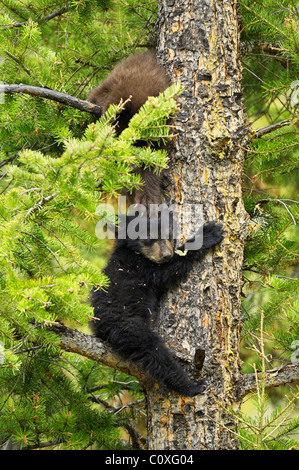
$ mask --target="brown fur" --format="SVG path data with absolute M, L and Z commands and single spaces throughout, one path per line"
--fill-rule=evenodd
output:
M 141 249 L 141 253 L 148 259 L 152 261 L 157 264 L 162 264 L 168 262 L 173 257 L 174 253 L 174 242 L 172 241 L 161 239 L 163 240 L 158 240 L 153 243 L 153 245 L 149 246 L 143 245 Z
M 147 100 L 149 96 L 157 96 L 170 85 L 170 81 L 166 74 L 165 70 L 157 63 L 155 55 L 152 51 L 135 54 L 120 62 L 103 82 L 91 92 L 88 98 L 89 101 L 96 104 L 102 108 L 104 114 L 111 104 L 118 104 L 121 100 L 125 101 L 131 99 L 126 105 L 124 114 L 126 123 L 122 122 L 122 116 L 120 117 L 118 130 L 119 134 L 127 125 L 131 118 Z
M 164 69 L 157 63 L 155 55 L 151 50 L 133 55 L 118 64 L 104 81 L 90 93 L 88 100 L 96 104 L 102 108 L 103 113 L 105 113 L 110 104 L 118 104 L 122 100 L 123 102 L 129 99 L 119 117 L 116 129 L 119 135 L 127 126 L 130 120 L 133 116 L 147 100 L 149 96 L 156 96 L 170 86 L 170 81 Z M 144 204 L 149 214 L 150 204 L 161 204 L 161 177 L 143 168 L 141 168 L 135 171 L 140 174 L 144 182 L 143 188 L 134 191 L 130 199 L 131 203 Z
M 140 174 L 143 181 L 143 186 L 139 189 L 134 189 L 133 193 L 129 198 L 131 203 L 136 204 L 141 204 L 145 206 L 149 216 L 150 216 L 150 205 L 155 204 L 159 205 L 162 204 L 161 188 L 161 184 L 162 176 L 157 174 L 152 173 L 150 169 L 139 168 L 134 172 Z

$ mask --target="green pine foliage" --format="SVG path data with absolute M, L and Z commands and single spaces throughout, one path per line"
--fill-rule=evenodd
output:
M 49 447 L 53 449 L 80 449 L 92 446 L 96 441 L 98 449 L 105 448 L 118 447 L 118 423 L 116 417 L 111 413 L 103 413 L 96 407 L 90 406 L 90 395 L 88 391 L 89 373 L 95 365 L 85 359 L 78 362 L 74 355 L 66 354 L 60 358 L 51 354 L 42 346 L 38 346 L 31 355 L 27 351 L 27 361 L 21 364 L 18 375 L 22 374 L 23 379 L 18 381 L 13 372 L 5 379 L 15 386 L 13 397 L 7 397 L 1 413 L 0 428 L 2 439 L 13 439 L 14 443 L 22 448 L 38 448 Z M 20 356 L 23 352 L 16 350 L 15 354 Z M 38 360 L 34 360 L 34 356 L 38 356 Z M 102 378 L 98 374 L 98 379 Z
M 244 362 L 243 371 L 249 373 L 279 367 L 285 363 L 294 363 L 298 361 L 299 317 L 299 277 L 298 260 L 299 232 L 298 228 L 299 214 L 299 171 L 299 132 L 298 128 L 299 68 L 298 58 L 299 24 L 298 2 L 265 0 L 253 2 L 241 0 L 242 22 L 242 39 L 244 72 L 244 95 L 246 107 L 253 129 L 257 130 L 280 122 L 282 126 L 257 138 L 253 137 L 247 155 L 244 182 L 244 201 L 252 223 L 252 230 L 245 249 L 244 284 L 245 299 L 243 303 L 244 324 L 243 328 L 244 346 L 242 353 Z M 239 419 L 242 446 L 247 449 L 281 449 L 298 448 L 298 416 L 297 410 L 299 393 L 296 387 L 283 387 L 281 396 L 276 390 L 265 390 L 262 376 L 259 386 L 259 390 L 252 402 L 249 416 L 241 415 Z M 285 120 L 289 120 L 288 125 L 282 125 Z M 248 407 L 245 403 L 244 411 L 248 412 Z
M 22 345 L 22 349 L 29 351 L 33 344 L 42 342 L 43 347 L 33 354 L 37 361 L 42 361 L 41 354 L 60 355 L 55 335 L 38 327 L 38 325 L 59 320 L 68 321 L 75 326 L 86 324 L 93 314 L 87 300 L 93 284 L 105 289 L 109 281 L 101 272 L 102 263 L 96 265 L 87 253 L 97 256 L 103 249 L 103 241 L 98 239 L 87 226 L 96 222 L 96 208 L 100 201 L 98 186 L 100 180 L 102 192 L 118 195 L 123 188 L 130 189 L 143 183 L 132 172 L 133 168 L 144 165 L 159 171 L 167 164 L 167 154 L 161 150 L 141 149 L 133 145 L 138 140 L 155 140 L 162 134 L 166 139 L 169 135 L 165 117 L 172 116 L 176 109 L 175 98 L 179 91 L 179 85 L 173 85 L 158 98 L 145 104 L 127 130 L 116 140 L 113 123 L 118 107 L 112 106 L 104 117 L 89 125 L 81 139 L 73 137 L 62 138 L 64 150 L 58 159 L 41 152 L 27 149 L 20 152 L 17 157 L 17 164 L 8 166 L 2 179 L 1 212 L 2 219 L 0 256 L 1 260 L 1 302 L 9 306 L 0 318 L 0 327 L 6 350 L 13 352 Z M 17 355 L 12 354 L 11 366 L 18 376 L 23 366 Z M 33 421 L 22 436 L 25 445 L 30 445 L 37 436 L 31 437 Z M 20 444 L 19 431 L 13 438 Z M 9 383 L 4 367 L 4 383 Z M 76 436 L 74 444 L 70 441 L 70 447 L 77 447 Z M 40 431 L 45 439 L 48 434 Z M 91 413 L 89 405 L 85 412 Z M 108 247 L 105 239 L 104 247 Z
M 163 150 L 140 149 L 133 144 L 139 140 L 156 142 L 168 138 L 171 131 L 166 125 L 167 118 L 177 112 L 175 98 L 181 90 L 175 85 L 158 98 L 152 98 L 132 120 L 129 128 L 116 138 L 113 126 L 118 108 L 112 106 L 98 122 L 79 110 L 37 97 L 15 94 L 0 101 L 0 306 L 0 446 L 13 445 L 23 449 L 114 449 L 127 447 L 127 435 L 135 447 L 143 441 L 133 427 L 143 415 L 141 390 L 135 380 L 74 354 L 61 352 L 56 334 L 41 327 L 45 323 L 63 321 L 72 327 L 88 331 L 87 323 L 93 314 L 88 302 L 89 289 L 94 283 L 105 289 L 110 281 L 101 274 L 110 249 L 110 241 L 96 238 L 95 227 L 100 215 L 96 207 L 107 198 L 141 185 L 142 181 L 132 171 L 142 164 L 157 172 L 167 165 L 167 156 Z M 298 359 L 299 338 L 298 259 L 298 156 L 299 46 L 299 5 L 297 0 L 241 0 L 241 36 L 244 71 L 244 100 L 252 127 L 256 130 L 288 120 L 287 124 L 252 140 L 248 147 L 244 176 L 244 201 L 251 220 L 251 232 L 246 247 L 244 268 L 243 339 L 242 354 L 244 372 L 264 371 Z M 109 72 L 120 59 L 152 41 L 157 12 L 157 2 L 138 2 L 134 0 L 84 0 L 67 2 L 48 0 L 6 0 L 0 3 L 0 81 L 8 84 L 19 83 L 47 87 L 83 99 Z M 241 444 L 246 449 L 283 449 L 298 448 L 298 389 L 289 387 L 267 393 L 263 373 L 250 408 L 245 404 L 239 413 L 234 412 Z
M 143 164 L 158 173 L 168 164 L 165 150 L 140 149 L 134 145 L 137 140 L 149 141 L 168 140 L 172 131 L 165 123 L 177 110 L 176 98 L 179 93 L 179 85 L 173 85 L 160 96 L 145 104 L 126 131 L 117 139 L 113 125 L 121 106 L 111 106 L 104 117 L 95 122 L 89 115 L 46 99 L 24 95 L 5 96 L 4 102 L 0 104 L 0 215 L 1 219 L 0 270 L 0 385 L 0 446 L 12 445 L 24 449 L 50 448 L 55 449 L 99 449 L 124 448 L 121 429 L 127 427 L 128 420 L 134 421 L 139 411 L 122 405 L 122 396 L 131 394 L 142 404 L 139 384 L 123 374 L 113 371 L 73 354 L 60 352 L 58 337 L 42 325 L 62 321 L 72 327 L 88 332 L 88 324 L 93 312 L 87 300 L 93 284 L 105 289 L 110 281 L 101 273 L 110 251 L 110 241 L 97 239 L 95 227 L 99 219 L 96 206 L 125 190 L 129 191 L 144 184 L 132 171 Z M 144 43 L 155 15 L 154 6 L 101 0 L 62 2 L 40 0 L 36 2 L 9 0 L 0 4 L 0 80 L 6 84 L 21 83 L 49 88 L 85 99 L 90 91 L 122 57 Z M 96 396 L 94 390 L 100 387 L 100 397 Z M 111 403 L 120 405 L 112 408 Z

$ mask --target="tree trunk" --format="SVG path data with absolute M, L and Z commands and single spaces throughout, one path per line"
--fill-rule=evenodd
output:
M 161 309 L 161 323 L 160 332 L 171 349 L 189 364 L 189 369 L 197 377 L 205 378 L 207 382 L 205 394 L 189 399 L 173 394 L 164 396 L 160 390 L 147 390 L 148 416 L 148 449 L 238 449 L 238 441 L 234 432 L 234 420 L 229 408 L 234 400 L 234 391 L 240 378 L 239 337 L 241 322 L 241 301 L 243 249 L 247 231 L 248 217 L 244 209 L 241 190 L 244 152 L 243 148 L 247 140 L 248 126 L 241 99 L 241 83 L 242 77 L 239 51 L 238 2 L 231 0 L 197 0 L 192 3 L 182 0 L 161 0 L 159 7 L 159 21 L 158 56 L 174 81 L 180 81 L 185 89 L 180 99 L 181 109 L 175 121 L 176 135 L 170 157 L 169 202 L 184 205 L 203 204 L 205 220 L 222 221 L 226 234 L 221 246 L 210 252 L 201 263 L 197 264 L 190 274 L 189 279 L 168 296 Z M 205 357 L 202 372 L 196 372 L 194 356 L 199 363 L 204 351 Z

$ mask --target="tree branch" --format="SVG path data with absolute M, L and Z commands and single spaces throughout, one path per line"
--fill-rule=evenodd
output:
M 146 378 L 146 373 L 143 373 L 129 362 L 122 359 L 112 350 L 108 344 L 95 337 L 56 323 L 49 323 L 44 327 L 48 330 L 53 332 L 59 336 L 61 349 L 78 354 L 91 359 L 104 365 L 121 371 L 129 375 L 135 376 L 140 381 L 144 383 Z
M 241 50 L 243 54 L 254 52 L 263 52 L 275 54 L 284 52 L 286 51 L 282 50 L 281 45 L 277 42 L 272 42 L 252 41 L 245 41 L 241 43 Z
M 138 450 L 146 448 L 146 440 L 139 432 L 135 427 L 128 423 L 129 422 L 124 421 L 122 425 L 127 431 L 130 436 L 133 448 Z M 121 407 L 117 408 L 111 405 L 106 401 L 96 396 L 92 396 L 91 399 L 94 402 L 103 405 L 105 409 L 110 411 L 111 413 L 116 414 L 123 409 L 127 407 L 131 407 L 136 404 L 138 404 L 144 401 L 144 398 L 136 402 L 127 404 Z
M 256 56 L 259 55 L 261 59 L 263 58 L 271 57 L 275 58 L 284 66 L 289 67 L 293 60 L 291 56 L 287 54 L 287 50 L 282 48 L 280 42 L 270 42 L 252 41 L 247 42 L 241 42 L 241 50 L 242 56 L 247 55 L 252 55 Z
M 42 207 L 47 203 L 50 201 L 55 198 L 55 196 L 59 193 L 54 193 L 50 195 L 46 197 L 45 197 L 40 201 L 32 206 L 27 212 L 22 222 L 23 223 L 28 216 L 33 212 Z
M 13 156 L 6 159 L 1 162 L 0 163 L 0 168 L 1 168 L 7 164 L 12 162 L 18 158 L 19 154 L 17 154 L 13 155 Z
M 284 120 L 266 127 L 260 129 L 255 131 L 254 137 L 257 138 L 259 138 L 282 127 L 283 127 L 287 126 L 291 124 L 291 119 L 287 119 L 285 120 Z
M 57 334 L 60 338 L 60 346 L 63 350 L 81 355 L 107 366 L 121 371 L 129 375 L 135 376 L 143 386 L 149 379 L 145 372 L 139 370 L 131 363 L 122 359 L 112 350 L 108 344 L 95 337 L 67 327 L 59 324 L 49 323 L 45 328 Z M 236 384 L 234 392 L 236 402 L 239 401 L 249 393 L 255 391 L 258 385 L 257 380 L 265 379 L 265 388 L 269 388 L 292 383 L 299 380 L 299 363 L 294 364 L 288 364 L 275 369 L 266 371 L 263 375 L 260 372 L 256 378 L 256 373 L 248 374 L 243 374 L 240 381 Z
M 73 96 L 53 90 L 49 88 L 39 87 L 21 84 L 5 84 L 0 86 L 0 94 L 26 93 L 32 96 L 36 96 L 52 100 L 77 109 L 87 112 L 96 116 L 102 116 L 102 111 L 100 107 L 94 104 L 84 100 L 79 99 Z
M 33 20 L 38 24 L 42 24 L 58 16 L 60 16 L 66 12 L 72 7 L 68 6 L 65 6 L 60 9 L 45 16 L 38 20 Z M 22 22 L 17 22 L 9 25 L 5 25 L 1 26 L 1 29 L 8 29 L 21 27 L 25 25 L 27 25 L 30 20 Z
M 294 364 L 287 364 L 276 369 L 266 371 L 265 373 L 259 373 L 257 377 L 255 373 L 249 374 L 243 374 L 242 385 L 238 384 L 239 389 L 236 390 L 238 396 L 238 400 L 242 399 L 246 395 L 251 392 L 256 391 L 258 384 L 256 379 L 258 378 L 258 382 L 264 378 L 265 384 L 265 388 L 269 388 L 292 383 L 299 380 L 299 363 Z

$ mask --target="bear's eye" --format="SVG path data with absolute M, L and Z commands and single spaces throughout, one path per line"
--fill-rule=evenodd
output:
M 156 240 L 154 239 L 146 238 L 148 239 L 143 239 L 142 241 L 143 245 L 147 246 L 148 247 L 154 246 L 152 245 L 154 244 Z

